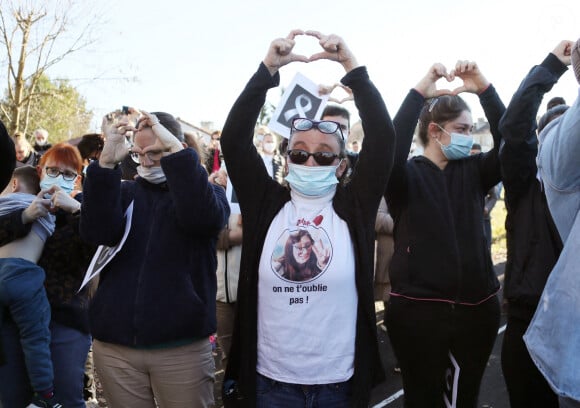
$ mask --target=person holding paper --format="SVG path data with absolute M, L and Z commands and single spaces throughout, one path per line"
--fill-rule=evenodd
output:
M 224 188 L 211 184 L 196 151 L 186 147 L 181 127 L 172 115 L 163 112 L 149 113 L 142 111 L 135 128 L 124 121 L 117 124 L 104 122 L 103 130 L 106 141 L 98 162 L 89 165 L 85 182 L 81 226 L 82 237 L 96 245 L 119 246 L 119 250 L 100 273 L 99 285 L 91 304 L 90 316 L 93 338 L 93 359 L 107 402 L 114 407 L 155 407 L 155 403 L 163 407 L 213 407 L 214 362 L 208 337 L 216 331 L 216 244 L 219 233 L 226 224 L 230 213 Z M 122 182 L 119 164 L 128 154 L 139 163 L 137 180 Z M 130 151 L 125 136 L 127 131 L 135 132 Z
M 370 80 L 366 68 L 360 65 L 341 37 L 312 31 L 293 30 L 287 37 L 274 40 L 261 64 L 231 109 L 222 133 L 221 142 L 230 177 L 238 197 L 244 222 L 244 231 L 238 295 L 238 309 L 223 387 L 225 407 L 256 407 L 305 406 L 306 400 L 319 408 L 368 407 L 371 388 L 383 380 L 384 374 L 378 350 L 373 293 L 374 224 L 379 202 L 386 186 L 392 164 L 395 139 L 394 128 L 380 93 Z M 366 135 L 365 149 L 361 152 L 356 173 L 347 185 L 338 184 L 346 169 L 346 152 L 345 141 L 339 122 L 294 118 L 288 144 L 286 177 L 289 187 L 282 186 L 270 177 L 252 141 L 254 127 L 268 90 L 278 85 L 280 80 L 279 69 L 292 62 L 313 62 L 319 60 L 328 60 L 340 63 L 347 73 L 341 81 L 352 89 Z M 293 243 L 296 254 L 303 255 L 319 250 L 319 271 L 296 282 L 281 275 L 276 255 L 282 252 L 290 235 L 307 232 L 313 239 Z M 320 53 L 307 57 L 292 53 L 297 36 L 316 38 L 322 49 Z
M 60 402 L 67 407 L 84 407 L 83 390 L 83 374 L 90 343 L 88 316 L 89 288 L 77 292 L 94 250 L 93 246 L 82 241 L 78 231 L 82 194 L 78 194 L 73 198 L 71 194 L 82 168 L 82 159 L 77 149 L 67 143 L 59 143 L 50 148 L 41 158 L 38 168 L 41 188 L 54 191 L 46 196 L 50 203 L 50 211 L 56 216 L 54 233 L 45 242 L 38 264 L 46 273 L 45 286 L 51 313 L 50 329 L 52 362 L 54 369 L 54 387 Z M 1 335 L 7 364 L 0 366 L 0 399 L 5 407 L 23 407 L 30 403 L 32 393 L 17 326 L 9 316 L 4 316 Z M 42 210 L 45 201 L 37 198 L 28 207 L 0 217 L 0 246 L 29 235 L 35 218 L 28 216 Z

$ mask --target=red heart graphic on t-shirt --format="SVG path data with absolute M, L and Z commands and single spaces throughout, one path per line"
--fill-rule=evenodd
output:
M 316 226 L 320 225 L 321 221 L 322 223 L 323 217 L 322 215 L 319 215 L 314 218 L 313 222 Z

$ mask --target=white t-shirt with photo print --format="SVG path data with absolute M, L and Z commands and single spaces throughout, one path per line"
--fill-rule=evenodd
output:
M 353 375 L 358 297 L 356 289 L 354 252 L 347 224 L 335 212 L 332 206 L 334 190 L 325 196 L 312 198 L 292 191 L 292 200 L 285 205 L 272 221 L 266 237 L 259 266 L 258 309 L 258 352 L 257 371 L 266 377 L 287 383 L 302 384 L 326 384 L 346 381 Z

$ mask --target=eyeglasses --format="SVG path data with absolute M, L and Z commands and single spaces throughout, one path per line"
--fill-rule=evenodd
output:
M 298 251 L 305 251 L 309 250 L 312 246 L 312 243 L 306 243 L 303 245 L 301 247 L 299 243 L 297 243 L 292 245 L 294 249 L 295 249 Z
M 291 127 L 292 131 L 307 131 L 316 128 L 321 132 L 327 134 L 338 134 L 343 140 L 344 138 L 341 128 L 341 126 L 338 122 L 322 120 L 324 121 L 315 121 L 305 118 L 296 118 L 292 120 Z
M 298 149 L 292 149 L 287 152 L 289 158 L 292 163 L 298 164 L 302 164 L 306 162 L 311 155 L 317 163 L 322 166 L 330 166 L 339 155 L 331 152 L 317 152 L 311 153 L 304 150 Z
M 61 170 L 57 167 L 47 167 L 49 166 L 45 167 L 46 174 L 50 177 L 55 178 L 59 176 L 60 175 L 62 175 L 64 180 L 69 181 L 73 181 L 78 175 L 76 172 L 68 170 Z
M 149 151 L 144 153 L 140 153 L 132 151 L 130 151 L 130 155 L 133 161 L 136 163 L 140 164 L 140 158 L 146 156 L 149 160 L 154 162 L 157 161 L 161 160 L 162 157 L 164 152 L 168 152 L 170 150 L 160 150 L 156 151 Z

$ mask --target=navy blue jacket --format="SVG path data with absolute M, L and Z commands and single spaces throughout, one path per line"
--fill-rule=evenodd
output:
M 216 331 L 215 299 L 216 295 L 216 241 L 229 216 L 229 208 L 223 188 L 210 184 L 206 172 L 200 164 L 197 153 L 191 149 L 185 149 L 161 159 L 161 165 L 167 178 L 167 183 L 152 184 L 143 179 L 121 182 L 121 170 L 101 168 L 97 162 L 89 166 L 84 187 L 84 197 L 81 214 L 81 233 L 84 239 L 95 244 L 112 246 L 118 243 L 123 235 L 125 223 L 124 214 L 130 203 L 134 201 L 131 229 L 122 249 L 101 272 L 99 286 L 90 307 L 91 333 L 98 340 L 131 347 L 165 346 L 208 336 Z
M 536 163 L 538 144 L 536 133 L 536 116 L 544 94 L 550 90 L 567 68 L 555 55 L 549 54 L 541 64 L 532 68 L 514 95 L 500 122 L 500 129 L 504 142 L 500 154 L 507 212 L 506 222 L 507 260 L 505 272 L 504 297 L 509 301 L 509 314 L 530 321 L 536 309 L 548 277 L 562 250 L 562 243 L 549 210 L 544 192 L 536 177 L 538 169 Z

